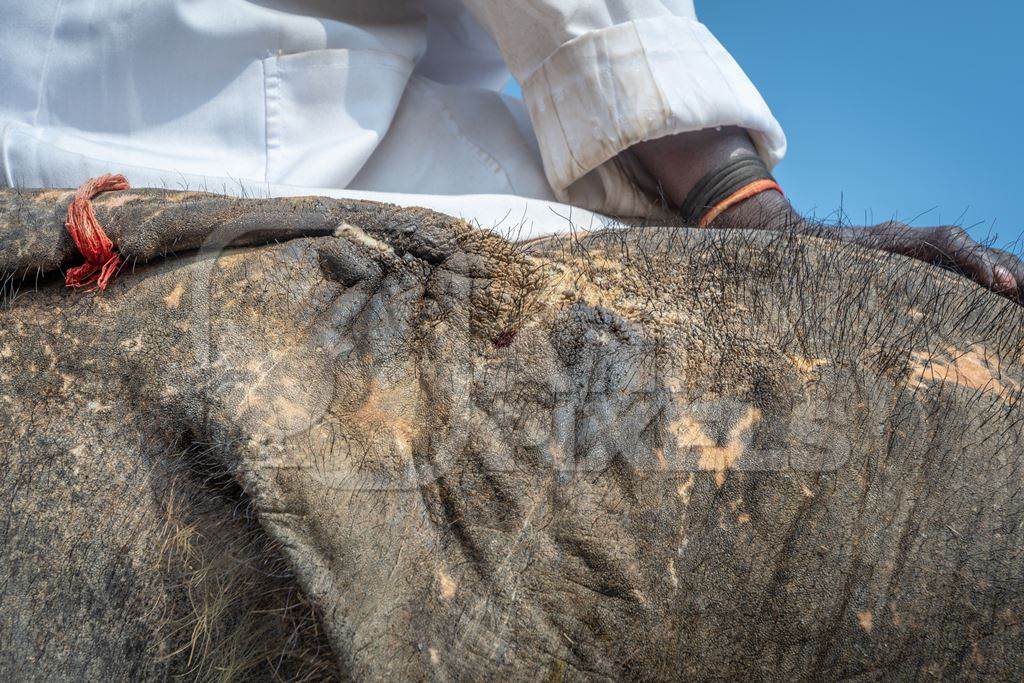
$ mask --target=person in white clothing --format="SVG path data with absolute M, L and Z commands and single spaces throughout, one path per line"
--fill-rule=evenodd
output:
M 0 0 L 0 184 L 12 187 L 68 187 L 107 172 L 124 173 L 134 186 L 185 187 L 239 194 L 353 196 L 437 209 L 525 239 L 609 216 L 730 226 L 821 231 L 796 217 L 768 172 L 786 152 L 785 135 L 759 93 L 725 49 L 697 19 L 692 0 L 151 0 Z M 1015 297 L 1024 268 L 1009 254 L 980 247 L 954 228 L 913 230 L 892 223 L 868 228 L 834 230 L 829 234 L 958 268 L 996 291 Z M 511 74 L 522 85 L 523 101 L 499 93 Z

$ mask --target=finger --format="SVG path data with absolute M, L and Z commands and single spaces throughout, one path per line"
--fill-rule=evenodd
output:
M 1016 293 L 1018 288 L 1018 284 L 1017 280 L 1009 270 L 1001 265 L 996 264 L 993 270 L 993 276 L 995 284 L 994 289 L 997 293 L 1005 294 Z
M 962 262 L 970 271 L 971 277 L 980 284 L 997 294 L 1016 300 L 1018 289 L 1018 280 L 1009 269 L 999 264 L 993 255 L 980 250 L 973 250 L 967 258 Z
M 978 244 L 968 236 L 962 234 L 943 245 L 938 245 L 942 259 L 948 262 L 949 267 L 962 272 L 983 286 L 994 292 L 1007 296 L 1015 296 L 1018 281 L 1011 271 L 1000 263 L 994 250 Z
M 1016 300 L 1018 295 L 1019 283 L 1022 282 L 1021 275 L 1024 275 L 1024 264 L 1011 255 L 998 249 L 982 246 L 967 237 L 964 253 L 969 254 L 965 260 L 971 262 L 975 279 L 991 290 L 1008 298 Z M 1016 266 L 1016 273 L 1009 266 Z
M 966 260 L 972 270 L 972 277 L 981 284 L 996 293 L 1003 294 L 1016 290 L 1017 286 L 1016 280 L 1008 269 L 998 264 L 995 257 L 981 248 L 972 249 Z
M 1024 263 L 1015 255 L 999 249 L 992 249 L 996 261 L 999 267 L 1009 272 L 1014 281 L 1014 286 L 1002 294 L 1006 295 L 1019 303 L 1022 302 L 1022 287 L 1024 287 Z

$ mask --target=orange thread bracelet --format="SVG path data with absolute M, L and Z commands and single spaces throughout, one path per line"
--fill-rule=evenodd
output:
M 769 178 L 756 180 L 744 186 L 712 207 L 700 218 L 698 226 L 703 228 L 707 226 L 729 208 L 756 195 L 766 191 L 775 190 L 784 194 L 777 182 Z

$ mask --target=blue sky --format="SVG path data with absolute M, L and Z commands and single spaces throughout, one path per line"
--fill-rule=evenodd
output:
M 841 205 L 850 221 L 873 223 L 895 217 L 921 225 L 960 223 L 978 239 L 997 232 L 1001 244 L 1019 239 L 1024 231 L 1024 142 L 1018 121 L 1024 117 L 1024 5 L 1020 0 L 888 0 L 755 2 L 751 0 L 696 0 L 700 18 L 727 47 L 761 91 L 788 134 L 789 152 L 775 173 L 798 211 L 828 217 Z

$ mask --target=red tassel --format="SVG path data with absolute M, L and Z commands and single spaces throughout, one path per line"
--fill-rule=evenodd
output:
M 104 290 L 118 271 L 122 263 L 120 256 L 114 252 L 114 245 L 97 221 L 91 200 L 101 192 L 130 189 L 129 183 L 122 174 L 107 174 L 91 179 L 79 187 L 72 202 L 68 207 L 66 227 L 76 246 L 85 259 L 85 264 L 67 270 L 65 282 L 68 288 L 80 288 L 93 285 L 89 291 L 95 289 Z

